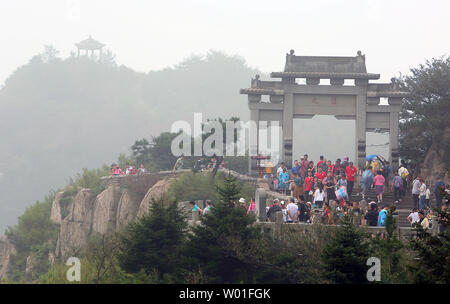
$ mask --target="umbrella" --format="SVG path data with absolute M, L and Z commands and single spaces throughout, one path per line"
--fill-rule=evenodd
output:
M 373 154 L 368 156 L 367 155 L 366 160 L 370 162 L 371 161 L 376 157 L 378 156 L 375 154 Z
M 379 155 L 375 156 L 379 159 L 383 166 L 384 166 L 386 161 L 381 155 Z

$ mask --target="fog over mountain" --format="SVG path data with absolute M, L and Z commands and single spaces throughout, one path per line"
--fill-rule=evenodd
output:
M 126 153 L 135 140 L 168 131 L 173 122 L 180 119 L 192 121 L 194 112 L 201 112 L 204 118 L 239 116 L 243 120 L 250 118 L 246 97 L 239 94 L 239 88 L 250 87 L 250 79 L 258 72 L 266 80 L 270 71 L 283 71 L 285 53 L 294 48 L 297 55 L 340 56 L 354 56 L 359 49 L 367 55 L 367 71 L 381 74 L 381 83 L 431 58 L 448 53 L 449 41 L 446 37 L 449 21 L 446 17 L 450 3 L 443 0 L 422 1 L 350 0 L 344 3 L 329 0 L 313 1 L 255 1 L 136 1 L 131 5 L 125 1 L 86 0 L 68 1 L 44 0 L 37 2 L 17 0 L 0 2 L 0 26 L 6 30 L 0 41 L 2 48 L 0 67 L 0 230 L 14 223 L 25 208 L 49 192 L 66 184 L 69 178 L 86 167 L 91 168 L 110 163 L 122 152 Z M 322 153 L 331 159 L 354 155 L 354 122 L 337 120 L 330 116 L 317 116 L 312 119 L 294 120 L 294 159 L 306 152 L 315 160 Z M 76 51 L 74 43 L 84 40 L 90 34 L 117 53 L 117 61 L 111 53 L 105 53 L 101 64 L 69 54 Z M 387 153 L 387 135 L 367 134 L 367 153 Z M 27 62 L 45 44 L 56 45 L 61 55 L 51 48 Z M 210 48 L 222 51 L 204 54 Z M 192 53 L 205 55 L 187 57 Z
M 124 66 L 117 66 L 111 58 L 104 58 L 100 64 L 85 57 L 58 58 L 54 49 L 48 48 L 43 53 L 33 57 L 28 63 L 18 68 L 6 81 L 0 92 L 0 135 L 2 139 L 0 153 L 0 229 L 14 223 L 27 206 L 44 197 L 49 191 L 64 186 L 70 177 L 85 168 L 94 168 L 114 161 L 120 153 L 129 153 L 129 148 L 136 139 L 158 135 L 164 131 L 168 131 L 175 120 L 193 120 L 194 112 L 201 112 L 205 118 L 240 116 L 243 120 L 250 118 L 245 96 L 239 95 L 239 88 L 249 86 L 251 77 L 258 72 L 248 67 L 243 59 L 237 56 L 228 56 L 219 52 L 210 52 L 204 56 L 191 56 L 173 67 L 147 73 L 138 73 Z

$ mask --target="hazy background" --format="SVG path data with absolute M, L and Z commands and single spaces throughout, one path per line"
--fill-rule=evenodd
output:
M 84 167 L 93 168 L 112 161 L 138 138 L 148 137 L 169 129 L 172 122 L 178 119 L 192 119 L 194 112 L 204 112 L 204 118 L 238 116 L 248 120 L 248 110 L 245 97 L 238 94 L 240 88 L 249 86 L 251 77 L 260 72 L 264 78 L 269 72 L 283 70 L 286 52 L 294 48 L 297 55 L 354 56 L 359 49 L 365 54 L 368 72 L 381 74 L 380 81 L 386 81 L 433 57 L 449 54 L 450 46 L 448 36 L 450 3 L 446 1 L 223 1 L 152 1 L 50 0 L 30 1 L 0 1 L 0 50 L 0 230 L 15 222 L 26 206 L 41 198 L 50 190 L 63 186 L 69 178 Z M 354 155 L 354 126 L 352 121 L 338 121 L 331 117 L 316 117 L 311 120 L 294 120 L 295 133 L 315 145 L 304 148 L 294 138 L 294 156 L 306 152 L 315 158 L 325 150 L 329 159 Z M 89 35 L 103 43 L 115 54 L 116 65 L 107 63 L 100 65 L 82 59 L 70 58 L 70 53 L 76 50 L 74 43 L 86 39 Z M 48 61 L 35 56 L 43 52 L 43 45 L 53 45 L 60 53 Z M 367 145 L 387 143 L 387 135 L 368 134 Z M 329 149 L 326 143 L 338 135 L 350 135 Z M 368 152 L 386 153 L 388 147 L 368 147 Z

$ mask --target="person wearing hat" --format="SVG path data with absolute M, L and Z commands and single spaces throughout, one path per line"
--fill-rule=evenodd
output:
M 283 222 L 285 222 L 285 224 L 288 220 L 288 211 L 286 207 L 287 205 L 285 201 L 283 199 L 280 204 L 281 204 L 282 211 L 283 215 Z
M 244 198 L 241 198 L 239 199 L 240 207 L 246 208 L 246 202 Z

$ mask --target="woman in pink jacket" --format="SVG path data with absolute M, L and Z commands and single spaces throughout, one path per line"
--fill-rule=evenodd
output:
M 382 202 L 382 195 L 383 197 L 385 179 L 382 174 L 382 171 L 378 169 L 377 174 L 374 178 L 373 183 L 375 187 L 376 195 L 377 193 L 377 198 L 379 203 Z

